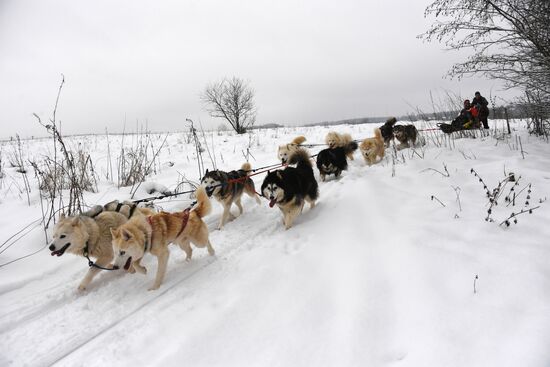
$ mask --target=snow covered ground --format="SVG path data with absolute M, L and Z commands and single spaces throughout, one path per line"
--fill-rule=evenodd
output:
M 131 366 L 396 366 L 550 366 L 550 208 L 546 200 L 550 195 L 550 147 L 547 142 L 527 134 L 523 122 L 514 122 L 512 137 L 496 139 L 495 127 L 502 131 L 503 121 L 491 121 L 493 129 L 489 137 L 444 139 L 441 132 L 422 132 L 427 144 L 417 149 L 389 150 L 383 162 L 368 168 L 358 153 L 340 179 L 320 183 L 319 205 L 311 211 L 307 207 L 291 229 L 285 232 L 280 211 L 246 197 L 243 201 L 245 213 L 219 231 L 215 230 L 222 207 L 213 201 L 214 212 L 206 218 L 217 254 L 214 258 L 198 248 L 191 263 L 184 261 L 184 252 L 173 247 L 166 279 L 158 291 L 149 291 L 157 261 L 149 254 L 143 263 L 150 269 L 147 275 L 134 275 L 103 271 L 84 293 L 76 290 L 87 269 L 86 260 L 75 256 L 51 257 L 47 249 L 0 268 L 0 366 Z M 355 139 L 371 136 L 376 125 L 270 129 L 239 136 L 229 133 L 206 133 L 219 169 L 237 169 L 244 162 L 243 151 L 251 140 L 252 167 L 276 163 L 276 147 L 303 133 L 310 143 L 321 143 L 329 129 L 351 133 Z M 8 238 L 41 217 L 36 183 L 31 176 L 31 206 L 17 187 L 22 185 L 21 176 L 4 162 L 5 176 L 0 187 L 0 244 L 0 265 L 44 248 L 44 235 L 39 225 L 6 250 Z M 158 159 L 161 170 L 149 180 L 173 190 L 181 173 L 192 180 L 198 180 L 193 146 L 185 143 L 187 133 L 171 133 Z M 128 198 L 129 188 L 119 190 L 104 178 L 108 166 L 106 136 L 70 137 L 70 143 L 91 151 L 100 177 L 99 193 L 86 195 L 88 205 Z M 474 168 L 491 190 L 511 171 L 518 178 L 516 206 L 508 205 L 502 197 L 492 212 L 493 223 L 484 220 L 489 205 L 481 182 L 469 171 Z M 25 154 L 32 158 L 48 153 L 49 141 L 23 141 Z M 521 214 L 509 228 L 499 224 L 511 214 L 525 207 L 528 183 L 532 184 L 528 207 L 541 206 L 531 214 Z M 166 210 L 181 210 L 191 201 L 180 197 L 157 202 Z M 120 136 L 109 136 L 109 149 L 120 149 Z M 3 157 L 13 148 L 6 142 L 2 147 Z M 253 177 L 258 189 L 264 175 Z M 157 147 L 165 137 L 156 133 Z M 508 193 L 513 184 L 507 183 L 502 192 Z M 429 124 L 417 123 L 418 128 L 427 128 Z M 140 197 L 151 196 L 143 190 Z

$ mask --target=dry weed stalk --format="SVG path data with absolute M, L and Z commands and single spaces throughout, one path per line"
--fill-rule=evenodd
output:
M 34 114 L 38 121 L 52 136 L 53 152 L 53 158 L 48 157 L 42 162 L 31 162 L 39 182 L 41 200 L 45 200 L 48 204 L 43 213 L 43 224 L 46 229 L 50 222 L 58 211 L 70 215 L 80 214 L 85 206 L 83 195 L 84 191 L 97 191 L 97 181 L 93 163 L 89 154 L 82 150 L 77 150 L 75 155 L 68 147 L 58 127 L 56 116 L 60 95 L 65 81 L 63 75 L 62 77 L 50 123 L 44 123 L 38 115 Z M 68 190 L 68 204 L 64 202 L 64 190 Z M 57 152 L 58 148 L 62 154 L 58 157 Z M 58 204 L 58 210 L 54 207 Z
M 132 197 L 139 187 L 145 180 L 148 175 L 157 173 L 160 169 L 160 165 L 157 161 L 158 154 L 165 144 L 168 136 L 167 134 L 159 147 L 155 148 L 152 136 L 149 131 L 141 131 L 132 136 L 132 144 L 129 148 L 125 146 L 125 139 L 127 134 L 124 131 L 122 138 L 120 152 L 117 158 L 117 188 L 131 186 Z
M 531 183 L 517 193 L 515 191 L 519 184 L 520 176 L 516 179 L 514 173 L 509 173 L 503 180 L 499 181 L 497 187 L 490 191 L 487 185 L 476 171 L 472 167 L 471 172 L 483 185 L 486 195 L 489 200 L 489 206 L 485 220 L 489 222 L 494 222 L 495 220 L 491 217 L 494 213 L 494 208 L 498 206 L 498 202 L 504 191 L 506 184 L 513 183 L 513 184 L 505 198 L 505 202 L 508 202 L 508 207 L 511 203 L 515 207 L 515 201 L 520 199 L 520 195 L 527 187 L 527 191 L 524 204 L 524 208 L 518 213 L 513 212 L 504 220 L 499 225 L 509 227 L 511 223 L 518 224 L 517 216 L 527 213 L 532 214 L 534 210 L 538 209 L 541 206 L 529 207 L 531 198 Z

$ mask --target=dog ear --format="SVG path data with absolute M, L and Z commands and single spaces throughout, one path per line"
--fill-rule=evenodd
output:
M 277 176 L 281 181 L 283 179 L 282 174 L 280 170 L 278 170 L 277 172 Z
M 71 225 L 74 227 L 80 225 L 80 217 L 78 216 L 76 217 L 72 220 Z
M 127 230 L 123 229 L 121 232 L 123 240 L 126 241 L 128 241 L 131 237 L 132 239 L 132 234 Z
M 205 175 L 208 174 L 209 170 L 207 168 L 205 174 Z
M 59 219 L 62 220 L 66 218 L 66 215 L 63 213 L 61 214 Z
M 118 236 L 118 228 L 116 229 L 110 228 L 110 231 L 112 238 L 117 238 Z

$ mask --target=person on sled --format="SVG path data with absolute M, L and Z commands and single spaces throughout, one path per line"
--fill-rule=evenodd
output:
M 470 100 L 466 99 L 463 104 L 463 108 L 460 113 L 451 123 L 451 124 L 455 130 L 460 130 L 469 129 L 473 127 L 479 127 L 479 122 L 477 119 L 479 111 L 476 107 L 471 105 Z
M 489 129 L 488 120 L 489 111 L 488 106 L 488 101 L 482 96 L 481 95 L 479 91 L 475 91 L 475 96 L 472 101 L 472 105 L 474 106 L 478 109 L 479 113 L 479 120 L 482 122 L 485 129 Z

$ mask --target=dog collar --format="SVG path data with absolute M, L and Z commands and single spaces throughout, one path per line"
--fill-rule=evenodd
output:
M 86 241 L 85 246 L 83 250 L 83 255 L 88 261 L 88 266 L 90 267 L 94 267 L 102 270 L 106 270 L 110 271 L 114 270 L 118 270 L 118 267 L 113 266 L 112 268 L 106 268 L 98 265 L 89 258 L 89 245 L 88 241 Z

